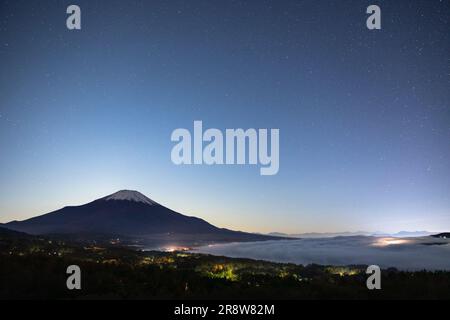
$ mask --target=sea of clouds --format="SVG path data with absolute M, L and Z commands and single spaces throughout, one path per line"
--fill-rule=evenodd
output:
M 450 240 L 429 237 L 407 238 L 382 238 L 361 236 L 331 238 L 267 241 L 222 244 L 212 245 L 196 248 L 195 252 L 232 257 L 248 258 L 278 262 L 287 262 L 306 265 L 313 263 L 324 265 L 353 265 L 357 264 L 370 265 L 374 264 L 384 268 L 393 267 L 403 270 L 450 270 Z

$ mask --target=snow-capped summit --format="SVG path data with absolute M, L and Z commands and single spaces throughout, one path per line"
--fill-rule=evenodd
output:
M 109 201 L 110 200 L 125 200 L 145 203 L 151 205 L 156 205 L 157 203 L 153 201 L 144 195 L 137 191 L 131 190 L 121 190 L 117 192 L 103 198 L 103 200 Z

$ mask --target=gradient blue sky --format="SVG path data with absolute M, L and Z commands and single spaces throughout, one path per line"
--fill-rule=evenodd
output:
M 367 31 L 365 9 L 374 1 L 214 1 L 126 1 L 108 0 L 46 1 L 0 0 L 0 222 L 31 217 L 68 205 L 82 204 L 122 189 L 136 189 L 158 202 L 182 213 L 201 217 L 218 226 L 249 231 L 301 232 L 430 230 L 450 231 L 450 2 L 437 0 L 409 1 L 375 1 L 382 8 L 382 31 Z M 260 176 L 257 166 L 175 166 L 170 160 L 170 133 L 177 128 L 192 128 L 193 120 L 202 120 L 205 128 L 280 128 L 280 170 L 277 176 Z M 82 31 L 68 31 L 65 26 L 65 8 L 72 3 L 80 5 L 82 12 Z

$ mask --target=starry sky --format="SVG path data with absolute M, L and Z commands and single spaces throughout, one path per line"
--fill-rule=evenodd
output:
M 308 232 L 429 230 L 450 231 L 450 1 L 428 0 L 347 0 L 237 1 L 233 0 L 153 1 L 92 0 L 50 1 L 0 0 L 0 222 L 24 219 L 70 205 L 82 204 L 122 189 L 138 190 L 154 200 L 182 213 L 201 217 L 218 226 L 253 232 Z M 273 176 L 260 176 L 258 166 L 175 166 L 170 159 L 172 131 L 177 128 L 192 128 L 194 120 L 202 120 L 204 128 L 280 128 L 280 172 Z M 82 13 L 82 30 L 72 32 L 66 28 L 66 7 L 71 4 L 80 5 Z M 366 27 L 366 8 L 372 4 L 380 5 L 382 13 L 382 30 L 369 31 Z

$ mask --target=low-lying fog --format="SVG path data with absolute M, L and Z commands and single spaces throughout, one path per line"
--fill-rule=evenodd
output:
M 193 251 L 207 254 L 256 259 L 278 262 L 289 262 L 299 264 L 346 265 L 359 264 L 370 265 L 374 264 L 384 268 L 393 267 L 404 270 L 450 270 L 450 240 L 430 237 L 406 238 L 385 238 L 360 236 L 330 238 L 268 241 L 241 243 L 235 243 L 211 245 L 197 248 Z

